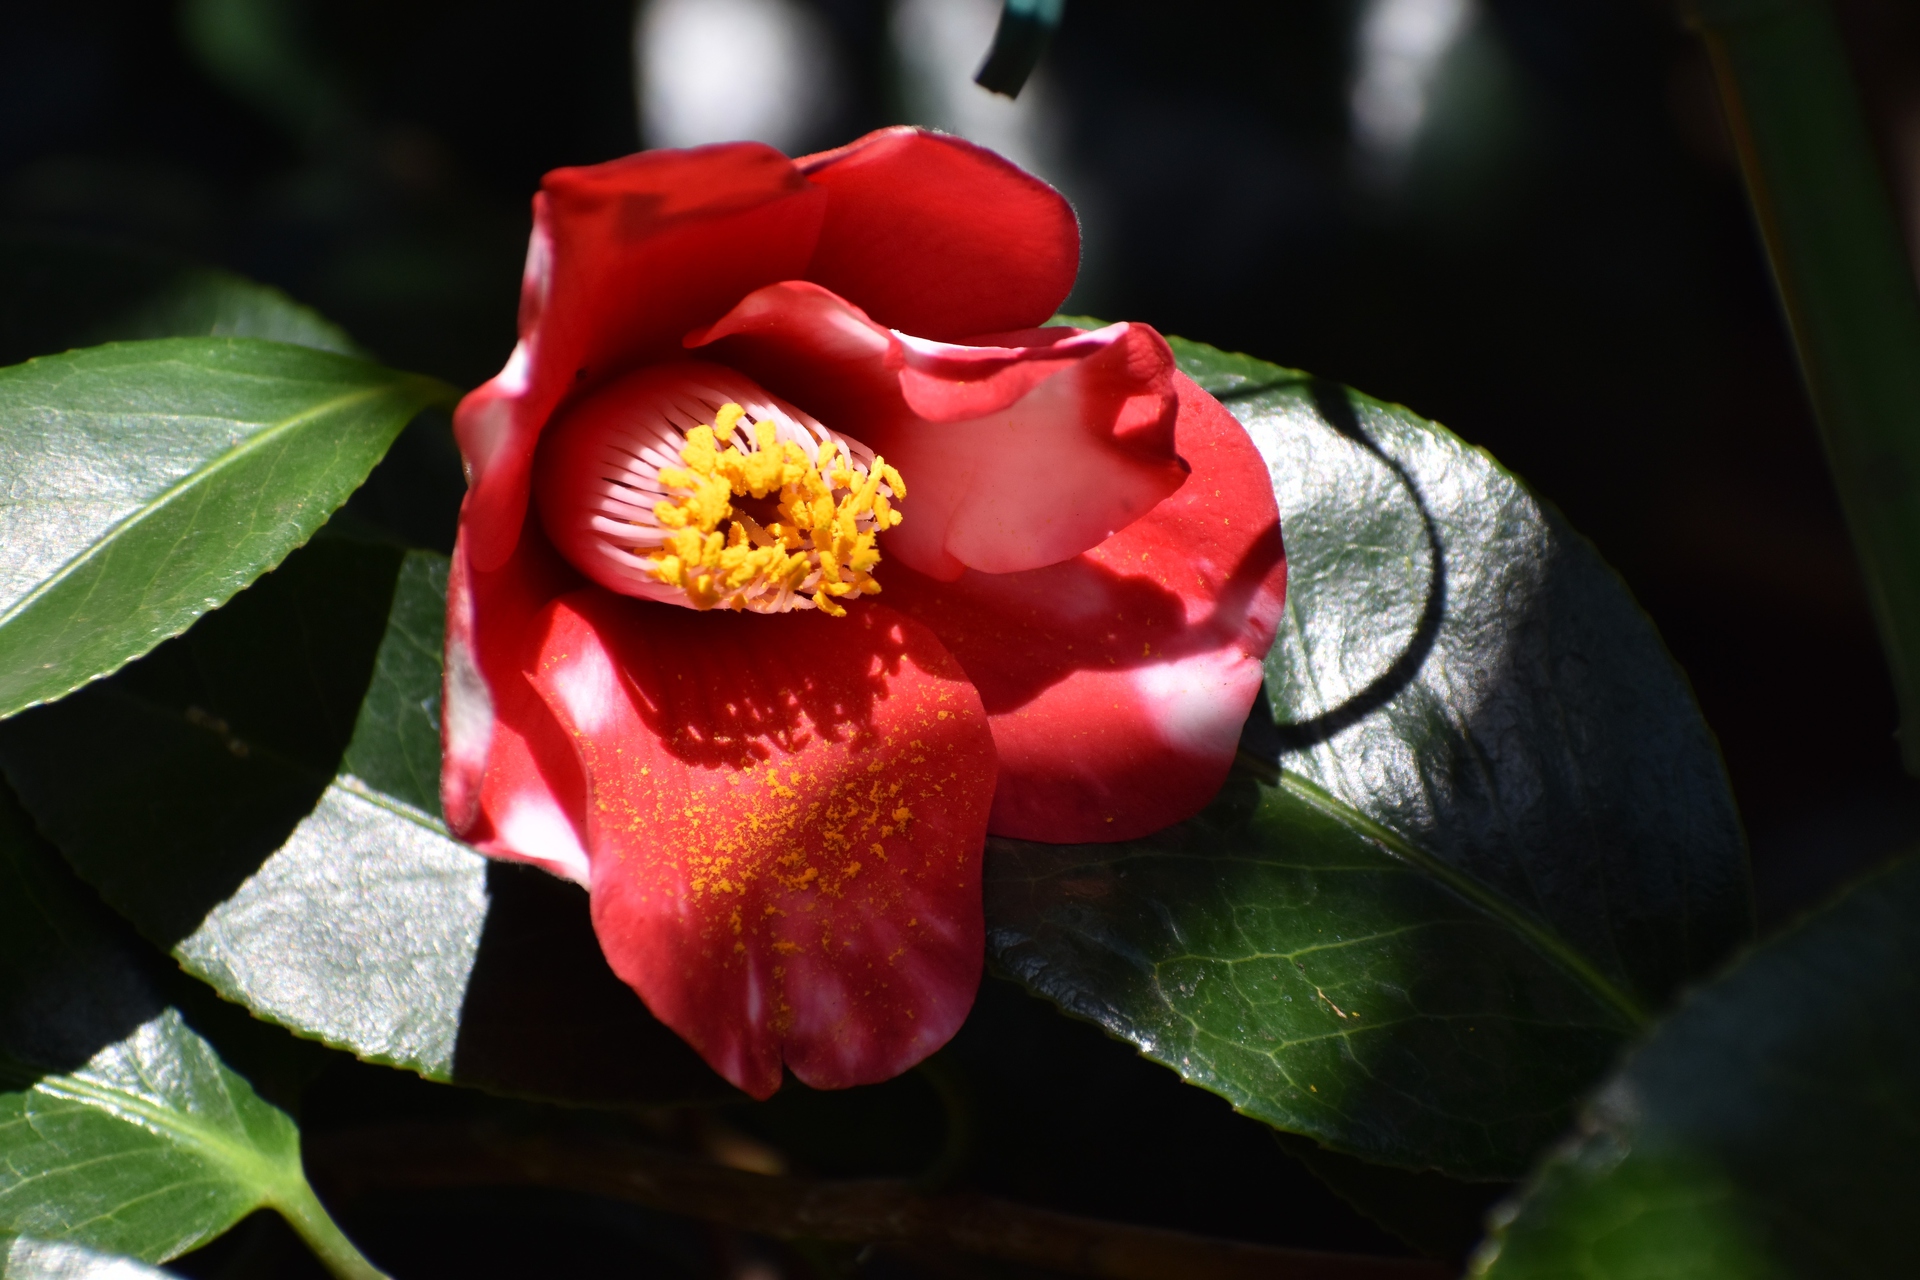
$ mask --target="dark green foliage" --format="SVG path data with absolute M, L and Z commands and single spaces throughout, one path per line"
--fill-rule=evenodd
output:
M 10 793 L 0 789 L 0 1234 L 88 1246 L 156 1261 L 172 1257 L 218 1235 L 258 1206 L 310 1202 L 299 1157 L 298 1133 L 286 1115 L 262 1100 L 167 1003 L 150 958 L 35 834 Z M 59 1252 L 8 1244 L 3 1275 L 46 1275 Z
M 1249 1113 L 1364 1159 L 1474 1178 L 1514 1177 L 1567 1123 L 1573 1102 L 1679 983 L 1706 971 L 1751 931 L 1744 846 L 1716 751 L 1681 676 L 1625 590 L 1582 540 L 1489 458 L 1410 413 L 1247 357 L 1178 342 L 1183 368 L 1240 416 L 1272 466 L 1289 556 L 1288 612 L 1267 666 L 1272 723 L 1250 725 L 1242 763 L 1220 798 L 1200 817 L 1142 841 L 1067 848 L 992 841 L 988 873 L 990 943 L 998 962 L 1069 1011 L 1094 1020 Z
M 440 644 L 447 562 L 436 554 L 322 537 L 192 630 L 114 678 L 0 725 L 0 762 L 48 834 L 116 909 L 222 994 L 303 1035 L 429 1077 L 566 1100 L 618 1104 L 732 1095 L 608 970 L 587 923 L 585 893 L 535 870 L 492 863 L 450 838 L 438 817 Z
M 259 338 L 356 356 L 366 355 L 342 329 L 277 290 L 223 271 L 182 262 L 94 240 L 15 228 L 0 229 L 0 365 L 11 365 L 34 357 L 112 342 L 190 336 Z
M 1767 1276 L 1851 1280 L 1910 1274 L 1914 1265 L 1910 1213 L 1920 1176 L 1920 860 L 1908 858 L 1750 955 L 1727 976 L 1691 996 L 1584 1109 L 1575 1137 L 1548 1159 L 1517 1203 L 1496 1216 L 1496 1232 L 1475 1272 L 1499 1280 L 1758 1280 Z

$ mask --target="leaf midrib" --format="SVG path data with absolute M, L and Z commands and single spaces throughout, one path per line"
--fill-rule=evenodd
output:
M 1584 954 L 1517 904 L 1468 875 L 1395 830 L 1375 820 L 1301 775 L 1281 768 L 1278 781 L 1282 789 L 1326 817 L 1345 826 L 1395 858 L 1421 871 L 1512 931 L 1637 1030 L 1649 1025 L 1650 1015 L 1635 997 L 1600 972 Z
M 459 843 L 442 821 L 429 813 L 378 789 L 353 774 L 343 771 L 331 781 L 330 786 L 393 814 L 447 840 Z
M 136 1094 L 92 1083 L 75 1074 L 40 1079 L 34 1086 L 36 1092 L 103 1111 L 117 1120 L 158 1131 L 162 1135 L 211 1159 L 236 1173 L 244 1185 L 250 1185 L 263 1203 L 275 1202 L 286 1189 L 305 1176 L 302 1171 L 291 1175 L 284 1161 L 274 1159 L 255 1145 L 238 1143 L 217 1131 L 181 1122 L 182 1112 L 158 1106 Z
M 168 507 L 171 503 L 310 420 L 393 391 L 399 386 L 398 380 L 386 380 L 330 399 L 254 432 L 204 466 L 195 469 L 115 523 L 80 552 L 0 614 L 1 630 L 117 543 L 131 529 Z

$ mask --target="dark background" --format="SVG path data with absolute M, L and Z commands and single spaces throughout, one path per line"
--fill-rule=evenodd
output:
M 1698 44 L 1657 0 L 1486 0 L 1433 100 L 1428 129 L 1387 180 L 1357 150 L 1348 106 L 1361 4 L 1344 0 L 1075 0 L 1043 68 L 1064 186 L 1084 203 L 1090 259 L 1069 310 L 1130 319 L 1344 381 L 1437 419 L 1498 457 L 1561 508 L 1621 572 L 1688 673 L 1720 742 L 1750 834 L 1763 928 L 1777 925 L 1865 866 L 1920 839 L 1920 789 L 1898 769 L 1892 692 Z M 0 2 L 0 222 L 87 232 L 229 268 L 274 284 L 336 319 L 384 360 L 471 386 L 493 373 L 509 351 L 530 194 L 547 168 L 605 160 L 640 146 L 631 70 L 633 9 L 625 0 L 87 0 L 31 4 Z M 1065 1207 L 1257 1238 L 1391 1251 L 1391 1242 L 1332 1200 L 1246 1121 L 1005 988 L 984 1003 L 1040 1062 L 1087 1064 L 1026 1097 L 1026 1146 L 989 1147 L 982 1184 Z M 1920 7 L 1897 0 L 1848 0 L 1838 6 L 1902 216 L 1920 236 Z M 835 52 L 837 103 L 805 144 L 822 147 L 911 115 L 882 0 L 813 0 Z M 560 1205 L 552 1231 L 591 1241 L 682 1230 Z M 269 1274 L 293 1254 L 261 1244 L 263 1225 L 200 1267 L 204 1274 Z M 881 1129 L 912 1129 L 911 1081 Z M 1126 1145 L 1113 1140 L 1115 1111 L 1143 1118 Z M 444 1241 L 481 1209 L 449 1207 Z

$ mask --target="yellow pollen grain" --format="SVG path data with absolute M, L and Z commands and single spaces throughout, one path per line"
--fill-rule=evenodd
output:
M 903 758 L 926 743 L 900 732 L 886 732 L 877 752 L 854 748 L 835 770 L 793 768 L 794 761 L 768 757 L 741 769 L 725 787 L 725 798 L 694 795 L 656 798 L 661 814 L 673 813 L 687 840 L 677 858 L 682 874 L 680 894 L 706 911 L 705 944 L 718 957 L 744 941 L 746 953 L 771 949 L 779 961 L 815 947 L 836 959 L 858 956 L 872 978 L 886 986 L 888 968 L 899 958 L 859 952 L 860 935 L 846 933 L 852 912 L 901 909 L 909 891 L 896 877 L 900 873 L 944 883 L 948 878 L 947 857 L 923 867 L 914 802 L 931 803 L 958 777 L 944 765 L 914 769 Z M 797 944 L 787 924 L 812 924 L 813 937 Z M 854 759 L 870 765 L 882 755 L 881 770 L 847 769 Z M 906 854 L 903 868 L 893 868 L 888 851 Z M 917 916 L 906 925 L 913 937 L 920 930 Z M 782 785 L 789 776 L 797 788 Z
M 905 485 L 897 470 L 878 457 L 864 470 L 834 441 L 823 442 L 812 459 L 798 443 L 780 440 L 773 421 L 752 423 L 750 449 L 733 442 L 745 409 L 731 402 L 718 409 L 712 426 L 694 426 L 680 451 L 681 467 L 661 468 L 658 479 L 672 498 L 655 504 L 654 517 L 669 534 L 662 546 L 648 553 L 658 581 L 682 590 L 693 607 L 776 612 L 809 606 L 832 616 L 845 616 L 844 598 L 880 592 L 872 573 L 881 561 L 877 535 L 901 524 Z M 774 499 L 776 518 L 764 525 L 735 507 L 736 499 Z

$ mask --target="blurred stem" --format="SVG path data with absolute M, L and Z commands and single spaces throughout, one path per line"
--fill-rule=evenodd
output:
M 1920 776 L 1920 301 L 1835 23 L 1822 0 L 1688 0 L 1691 20 L 1704 39 L 1793 336 L 1895 683 L 1900 708 L 1902 756 L 1909 772 Z
M 992 92 L 1015 99 L 1046 49 L 1063 16 L 1065 0 L 1004 0 L 994 39 L 986 59 L 974 78 L 976 83 Z
M 820 1181 L 762 1175 L 693 1161 L 675 1153 L 583 1135 L 526 1135 L 453 1125 L 420 1124 L 336 1134 L 312 1141 L 313 1156 L 331 1186 L 344 1195 L 403 1188 L 539 1186 L 607 1197 L 779 1239 L 885 1244 L 964 1252 L 1071 1274 L 1115 1280 L 1444 1280 L 1454 1272 L 1433 1262 L 1286 1249 L 1072 1216 L 974 1194 L 926 1194 L 896 1180 Z
M 287 1187 L 272 1204 L 289 1223 L 336 1280 L 390 1280 L 387 1276 L 366 1259 L 344 1234 L 318 1199 L 305 1178 L 301 1177 L 296 1184 Z
M 922 1061 L 915 1069 L 934 1091 L 941 1102 L 945 1129 L 940 1154 L 913 1182 L 917 1190 L 937 1192 L 953 1182 L 964 1169 L 971 1155 L 975 1129 L 972 1098 L 964 1073 L 946 1052 L 942 1051 Z

